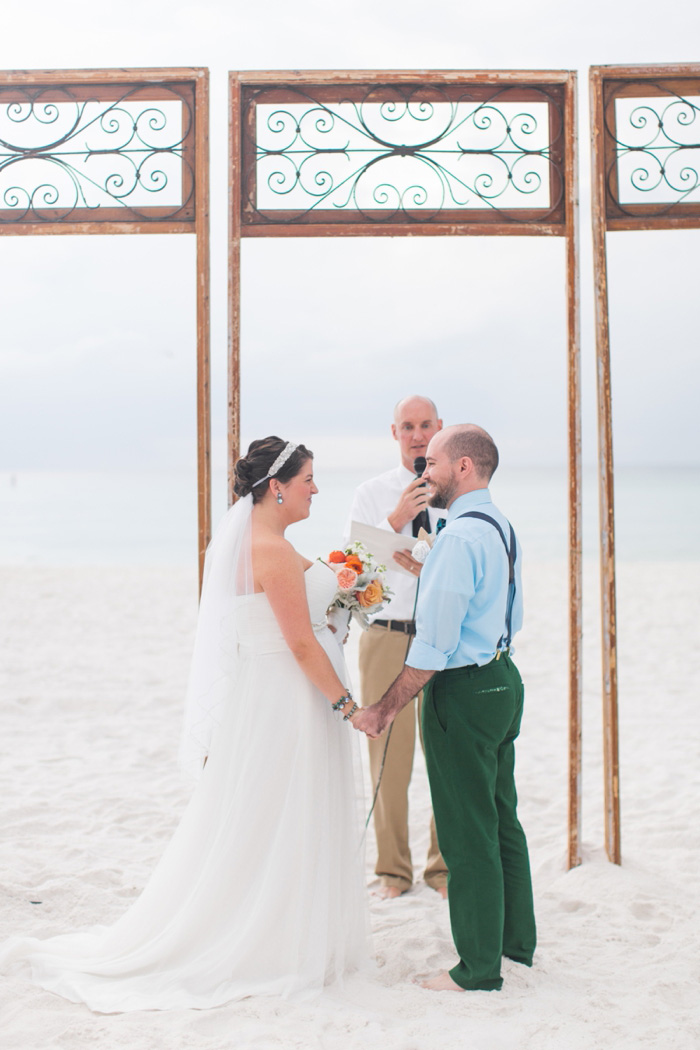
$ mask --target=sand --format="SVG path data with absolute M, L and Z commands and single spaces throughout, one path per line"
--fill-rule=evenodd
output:
M 594 1050 L 602 1047 L 695 1050 L 700 1044 L 698 864 L 700 791 L 697 616 L 700 564 L 621 564 L 619 586 L 623 865 L 608 864 L 603 847 L 599 637 L 595 564 L 586 569 L 583 865 L 566 871 L 566 568 L 558 563 L 527 567 L 527 620 L 516 655 L 527 687 L 526 717 L 518 752 L 520 814 L 530 840 L 540 943 L 532 970 L 506 962 L 500 993 L 429 993 L 412 981 L 454 963 L 446 905 L 419 878 L 427 846 L 428 790 L 421 759 L 410 790 L 416 885 L 398 901 L 370 900 L 377 972 L 350 982 L 345 992 L 311 1004 L 252 999 L 215 1010 L 100 1016 L 15 978 L 0 979 L 1 1050 L 355 1050 Z M 193 573 L 180 569 L 0 567 L 2 739 L 0 777 L 3 811 L 0 863 L 0 939 L 15 933 L 51 934 L 115 918 L 139 892 L 177 821 L 187 798 L 175 764 L 181 707 L 196 614 Z M 372 883 L 373 843 L 367 848 L 367 882 Z M 356 661 L 356 632 L 348 646 L 350 663 Z

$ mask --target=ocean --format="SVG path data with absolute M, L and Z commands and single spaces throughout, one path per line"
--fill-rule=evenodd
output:
M 0 472 L 0 564 L 48 566 L 85 565 L 188 565 L 196 562 L 197 544 L 196 478 L 193 472 L 4 472 Z M 694 524 L 700 517 L 700 466 L 665 468 L 617 467 L 615 481 L 617 558 L 621 561 L 698 561 Z M 554 467 L 500 467 L 491 484 L 493 499 L 513 521 L 526 558 L 544 562 L 567 557 L 567 490 L 565 469 Z M 318 472 L 319 493 L 314 499 L 311 517 L 288 530 L 289 539 L 308 557 L 324 556 L 340 542 L 354 488 L 370 473 L 366 471 Z M 584 558 L 598 557 L 598 504 L 595 468 L 584 469 Z M 216 522 L 226 509 L 226 482 L 223 472 L 213 477 L 213 518 Z

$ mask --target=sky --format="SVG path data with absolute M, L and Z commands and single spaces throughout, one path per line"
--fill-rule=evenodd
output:
M 242 246 L 242 421 L 245 441 L 273 432 L 310 445 L 341 466 L 378 463 L 396 455 L 388 432 L 393 404 L 408 393 L 425 393 L 436 401 L 445 422 L 474 421 L 491 430 L 506 461 L 525 464 L 564 463 L 566 454 L 566 355 L 564 243 L 560 238 L 249 239 Z M 239 69 L 577 69 L 580 81 L 582 355 L 584 460 L 596 459 L 595 375 L 588 169 L 587 71 L 590 64 L 691 62 L 689 42 L 700 40 L 700 8 L 685 3 L 651 4 L 625 0 L 486 4 L 360 1 L 349 7 L 317 2 L 178 2 L 38 3 L 30 11 L 13 4 L 3 15 L 0 69 L 208 66 L 211 72 L 212 396 L 214 467 L 225 465 L 226 357 L 227 71 Z M 195 241 L 189 236 L 0 237 L 0 469 L 191 469 L 195 456 Z M 700 385 L 698 265 L 700 230 L 608 235 L 616 463 L 687 463 L 700 461 Z

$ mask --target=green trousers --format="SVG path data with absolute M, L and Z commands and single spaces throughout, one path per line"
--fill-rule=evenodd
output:
M 536 935 L 527 841 L 517 817 L 517 798 L 514 775 L 514 742 L 519 732 L 523 706 L 523 687 L 519 672 L 508 655 L 481 667 L 456 668 L 440 672 L 425 687 L 422 717 L 425 752 L 439 846 L 448 870 L 448 896 L 452 933 L 460 960 L 449 974 L 464 989 L 500 990 L 502 955 L 531 966 Z

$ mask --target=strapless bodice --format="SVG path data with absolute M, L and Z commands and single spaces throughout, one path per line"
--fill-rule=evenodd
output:
M 237 640 L 239 647 L 243 650 L 261 653 L 287 649 L 287 645 L 267 597 L 264 592 L 243 597 L 237 599 Z M 315 632 L 319 633 L 327 629 L 326 612 L 334 597 L 337 589 L 335 573 L 321 561 L 314 561 L 304 574 L 306 593 L 311 621 Z

